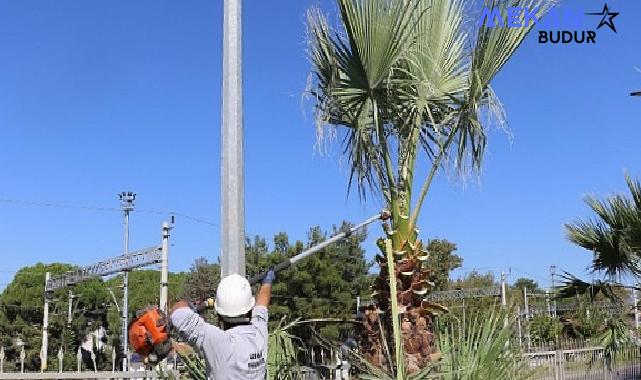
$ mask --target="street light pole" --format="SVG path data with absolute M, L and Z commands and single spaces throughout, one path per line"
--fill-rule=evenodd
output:
M 128 368 L 128 333 L 127 329 L 128 325 L 128 271 L 123 271 L 123 302 L 121 312 L 122 310 L 122 328 L 121 333 L 122 339 L 123 355 L 122 368 L 125 372 Z M 129 213 L 133 211 L 136 194 L 132 192 L 121 192 L 119 197 L 124 215 L 124 255 L 129 254 Z
M 555 281 L 556 269 L 556 265 L 551 265 L 550 267 L 551 287 L 552 285 L 551 292 L 552 296 L 553 294 L 552 309 L 552 315 L 553 317 L 557 317 L 557 307 L 555 293 Z
M 245 275 L 244 195 L 243 150 L 242 46 L 242 0 L 224 0 L 223 72 L 222 128 L 221 135 L 222 148 L 221 153 L 222 168 L 221 173 L 221 225 L 221 268 L 223 277 L 233 273 Z

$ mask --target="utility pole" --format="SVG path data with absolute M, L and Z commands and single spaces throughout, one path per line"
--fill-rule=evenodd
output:
M 546 302 L 547 306 L 548 314 L 550 316 L 552 316 L 552 312 L 550 302 L 550 294 L 549 290 L 546 290 L 545 293 Z
M 245 243 L 244 220 L 244 185 L 243 140 L 242 55 L 242 0 L 224 0 L 223 72 L 222 137 L 221 201 L 222 205 L 221 225 L 221 268 L 223 277 L 235 273 L 245 276 Z
M 167 316 L 168 306 L 167 304 L 168 300 L 168 261 L 169 239 L 169 232 L 171 228 L 167 222 L 163 222 L 162 227 L 162 239 L 161 250 L 162 254 L 161 263 L 161 271 L 160 294 L 160 308 Z
M 527 287 L 524 287 L 523 289 L 524 301 L 524 310 L 526 318 L 527 319 L 529 319 L 529 309 L 528 296 Z
M 557 316 L 557 310 L 556 299 L 554 295 L 555 293 L 555 278 L 556 266 L 551 264 L 550 268 L 551 284 L 552 288 L 551 289 L 551 293 L 553 297 L 552 306 L 552 316 L 555 317 Z
M 522 338 L 522 330 L 521 317 L 520 306 L 517 305 L 517 309 L 516 316 L 517 321 L 518 333 L 519 346 L 521 349 L 523 345 Z
M 47 367 L 47 357 L 48 335 L 48 330 L 49 308 L 49 301 L 50 295 L 47 291 L 47 284 L 51 277 L 51 273 L 46 271 L 45 278 L 44 306 L 43 317 L 42 342 L 41 351 L 41 372 L 46 371 Z
M 501 272 L 501 305 L 502 307 L 506 307 L 507 306 L 506 293 L 506 274 L 505 272 Z
M 68 292 L 68 310 L 67 321 L 68 325 L 71 325 L 72 321 L 72 307 L 74 295 L 71 289 L 69 289 Z
M 637 303 L 638 305 L 638 299 L 637 295 L 636 284 L 635 287 L 632 292 L 633 293 L 634 311 L 634 315 L 635 327 L 638 331 L 639 327 L 639 319 L 638 308 Z
M 128 270 L 123 272 L 123 294 L 122 317 L 122 327 L 121 334 L 122 338 L 123 354 L 124 355 L 122 365 L 123 372 L 128 370 L 128 335 L 127 331 L 128 323 Z M 129 213 L 133 211 L 136 194 L 132 192 L 121 192 L 119 197 L 124 215 L 124 255 L 129 254 Z

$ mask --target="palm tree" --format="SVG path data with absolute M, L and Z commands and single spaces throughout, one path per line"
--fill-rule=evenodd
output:
M 585 202 L 596 215 L 595 219 L 579 220 L 566 225 L 566 233 L 569 240 L 591 252 L 594 256 L 588 268 L 594 273 L 603 277 L 587 282 L 566 272 L 562 275 L 564 284 L 558 289 L 558 298 L 571 298 L 583 293 L 593 300 L 599 293 L 606 298 L 619 304 L 623 302 L 622 295 L 624 289 L 641 290 L 637 287 L 622 284 L 624 277 L 641 278 L 641 183 L 626 175 L 627 186 L 630 192 L 630 198 L 620 193 L 601 200 L 591 196 L 586 198 Z M 606 360 L 609 365 L 620 349 L 631 341 L 628 327 L 625 320 L 620 317 L 607 319 L 601 331 L 598 332 L 598 340 L 605 349 Z
M 617 283 L 625 276 L 641 277 L 641 185 L 639 181 L 626 176 L 626 180 L 631 197 L 620 194 L 614 195 L 604 200 L 600 200 L 594 197 L 586 197 L 586 203 L 596 215 L 598 219 L 578 220 L 566 226 L 566 232 L 569 240 L 593 253 L 593 258 L 589 268 L 594 272 L 605 274 L 605 279 L 598 284 Z
M 440 168 L 451 167 L 463 176 L 480 169 L 486 145 L 487 130 L 492 125 L 504 127 L 505 119 L 501 104 L 490 86 L 492 80 L 519 47 L 533 25 L 514 28 L 486 28 L 470 17 L 474 2 L 462 0 L 337 0 L 341 16 L 339 25 L 333 25 L 319 8 L 308 10 L 309 51 L 312 68 L 309 92 L 314 104 L 319 143 L 337 131 L 343 136 L 344 154 L 350 166 L 349 187 L 355 187 L 363 201 L 369 193 L 381 198 L 392 213 L 391 225 L 385 226 L 385 238 L 391 241 L 391 254 L 385 253 L 385 240 L 378 241 L 382 253 L 376 257 L 381 271 L 374 290 L 378 308 L 386 312 L 381 324 L 378 311 L 372 309 L 368 314 L 362 347 L 367 358 L 376 365 L 389 368 L 393 372 L 405 364 L 410 373 L 425 366 L 434 347 L 430 330 L 432 314 L 440 308 L 422 300 L 430 288 L 431 269 L 423 265 L 429 254 L 419 238 L 418 217 L 433 179 Z M 498 7 L 505 16 L 508 7 L 535 8 L 540 19 L 550 7 L 549 0 L 492 0 L 485 3 L 486 7 Z M 394 363 L 387 348 L 394 322 L 402 330 L 403 344 L 394 351 L 405 350 L 406 363 Z M 428 161 L 429 173 L 416 173 L 418 160 Z M 390 317 L 392 302 L 399 305 L 401 321 Z

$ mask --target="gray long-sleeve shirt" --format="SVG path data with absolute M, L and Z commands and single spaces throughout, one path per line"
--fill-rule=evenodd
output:
M 174 327 L 186 341 L 201 352 L 206 361 L 207 376 L 209 380 L 265 379 L 266 375 L 267 346 L 268 332 L 268 315 L 267 308 L 263 306 L 256 306 L 253 310 L 251 324 L 237 326 L 227 330 L 223 330 L 213 325 L 206 323 L 198 314 L 187 308 L 181 308 L 174 311 L 171 316 L 171 321 Z

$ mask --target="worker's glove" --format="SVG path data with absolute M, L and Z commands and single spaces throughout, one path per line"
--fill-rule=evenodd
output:
M 190 302 L 190 308 L 195 312 L 199 313 L 207 309 L 210 309 L 214 307 L 215 299 L 211 297 L 199 302 Z
M 272 284 L 275 279 L 276 279 L 276 275 L 274 271 L 270 269 L 266 274 L 262 282 L 262 284 Z

